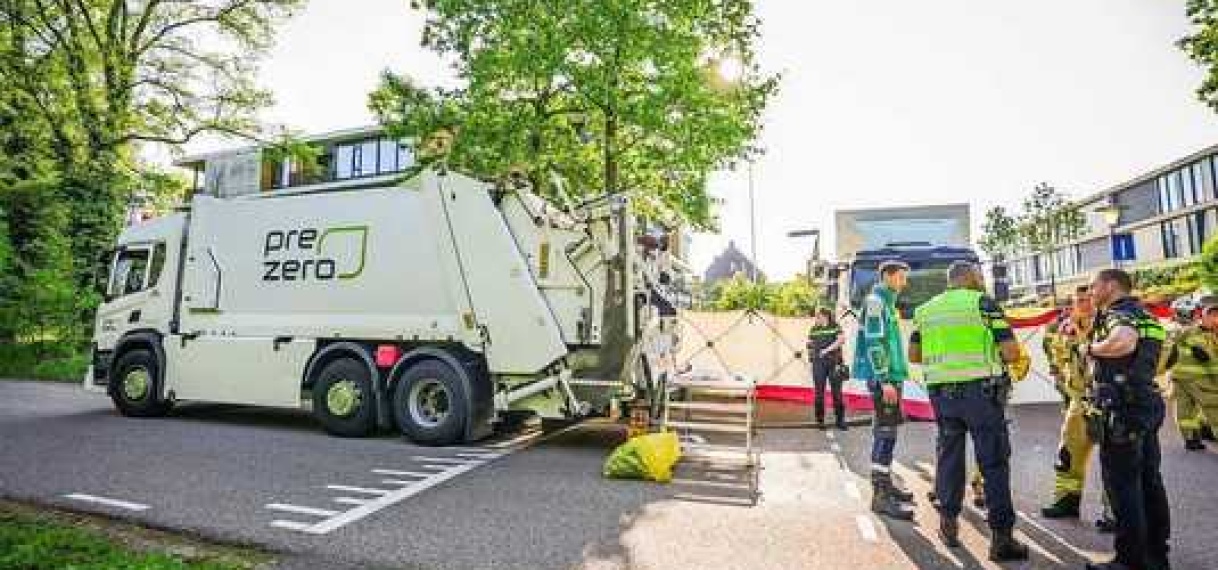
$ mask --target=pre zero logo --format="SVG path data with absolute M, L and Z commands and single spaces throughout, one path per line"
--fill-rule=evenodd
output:
M 322 281 L 355 279 L 364 271 L 366 257 L 368 226 L 339 226 L 320 230 L 316 228 L 305 228 L 285 230 L 271 230 L 265 234 L 263 249 L 264 281 Z

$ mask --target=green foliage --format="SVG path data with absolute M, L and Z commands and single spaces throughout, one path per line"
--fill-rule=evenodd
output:
M 1212 291 L 1218 291 L 1218 238 L 1212 238 L 1204 244 L 1203 249 L 1198 262 L 1197 273 L 1200 283 L 1205 287 Z
M 513 0 L 432 0 L 421 3 L 429 15 L 422 44 L 452 60 L 465 85 L 456 90 L 428 89 L 407 78 L 386 74 L 369 104 L 392 135 L 423 141 L 424 156 L 489 179 L 515 174 L 526 176 L 544 195 L 557 196 L 629 191 L 644 216 L 670 223 L 683 221 L 699 227 L 712 227 L 711 201 L 706 191 L 707 175 L 757 152 L 749 146 L 760 128 L 762 111 L 777 87 L 777 77 L 763 75 L 755 63 L 754 47 L 759 31 L 751 0 L 574 0 L 567 2 L 521 2 Z M 740 76 L 727 83 L 714 73 L 723 61 L 739 63 Z M 433 136 L 442 133 L 445 142 L 433 144 Z
M 81 381 L 86 373 L 89 362 L 88 346 L 84 343 L 75 343 L 56 340 L 43 340 L 45 341 L 0 342 L 0 378 L 10 378 L 75 382 Z
M 82 570 L 232 570 L 248 567 L 243 564 L 215 560 L 185 561 L 180 556 L 156 552 L 138 552 L 108 539 L 102 534 L 39 518 L 0 511 L 0 570 L 49 570 L 67 568 Z
M 1132 273 L 1135 285 L 1140 295 L 1149 298 L 1162 298 L 1171 299 L 1193 293 L 1202 287 L 1203 262 L 1190 262 L 1176 265 L 1136 269 Z
M 1218 110 L 1218 0 L 1188 0 L 1186 4 L 1186 14 L 1193 27 L 1193 33 L 1180 40 L 1177 45 L 1186 52 L 1191 59 L 1205 70 L 1205 77 L 1196 92 L 1199 99 L 1212 109 Z
M 791 317 L 806 316 L 816 307 L 824 303 L 823 292 L 808 283 L 801 275 L 790 281 L 774 284 L 761 281 L 755 283 L 741 274 L 736 274 L 733 278 L 716 283 L 710 293 L 710 306 L 713 310 L 722 311 L 753 309 L 781 316 Z
M 1040 183 L 1023 203 L 1022 211 L 1018 220 L 1021 242 L 1034 252 L 1044 254 L 1052 251 L 1062 245 L 1082 236 L 1086 228 L 1086 220 L 1082 211 L 1063 194 L 1046 183 Z
M 83 335 L 97 300 L 90 287 L 97 255 L 109 248 L 122 225 L 126 208 L 134 195 L 147 194 L 154 209 L 165 211 L 185 187 L 166 173 L 148 171 L 136 159 L 139 144 L 182 144 L 205 132 L 255 136 L 260 129 L 255 114 L 270 103 L 269 95 L 254 85 L 254 62 L 269 47 L 275 25 L 305 0 L 224 0 L 196 2 L 98 0 L 80 1 L 0 0 L 0 121 L 0 210 L 8 211 L 8 232 L 17 284 L 0 284 L 0 310 L 11 310 L 0 323 L 0 341 L 48 335 L 74 337 Z
M 981 249 L 994 259 L 1006 259 L 1018 251 L 1021 241 L 1018 222 L 1003 206 L 996 206 L 987 210 L 982 228 L 982 236 L 979 242 Z

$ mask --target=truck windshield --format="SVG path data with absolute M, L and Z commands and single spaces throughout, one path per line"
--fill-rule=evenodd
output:
M 898 303 L 911 310 L 946 289 L 946 270 L 954 260 L 949 259 L 945 260 L 936 259 L 931 261 L 906 262 L 912 267 L 908 277 L 908 287 L 899 297 Z M 850 306 L 856 309 L 860 308 L 864 298 L 877 281 L 877 262 L 857 262 L 851 265 L 850 278 Z

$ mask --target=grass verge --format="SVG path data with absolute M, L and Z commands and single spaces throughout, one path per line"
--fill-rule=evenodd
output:
M 248 570 L 262 567 L 268 560 L 264 554 L 255 551 L 206 543 L 194 539 L 104 518 L 37 508 L 0 499 L 0 570 L 46 570 L 70 568 L 74 570 Z

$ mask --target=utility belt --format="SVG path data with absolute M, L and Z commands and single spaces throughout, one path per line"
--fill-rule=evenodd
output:
M 931 385 L 927 387 L 928 393 L 933 396 L 955 399 L 963 397 L 965 392 L 980 388 L 986 397 L 990 398 L 999 406 L 1005 405 L 1009 399 L 1012 387 L 1012 383 L 1009 376 L 1004 374 L 995 376 L 964 381 Z
M 1123 375 L 1117 375 L 1112 382 L 1093 382 L 1083 399 L 1084 411 L 1088 433 L 1092 440 L 1102 445 L 1107 444 L 1124 445 L 1136 442 L 1143 436 L 1146 428 L 1134 420 L 1129 411 L 1130 407 L 1139 404 L 1139 397 L 1134 390 L 1140 386 Z M 1149 393 L 1154 393 L 1158 388 L 1152 383 L 1142 387 Z

